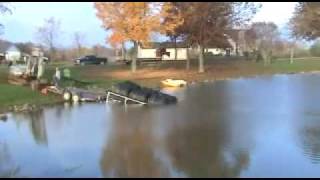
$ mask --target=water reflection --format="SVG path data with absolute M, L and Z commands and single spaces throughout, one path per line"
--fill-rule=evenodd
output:
M 20 168 L 14 164 L 14 163 L 10 154 L 7 143 L 3 142 L 0 142 L 0 178 L 7 178 L 16 177 L 20 170 Z
M 6 122 L 0 121 L 0 175 L 15 172 L 22 176 L 39 177 L 299 177 L 303 176 L 314 177 L 319 177 L 320 159 L 320 107 L 316 104 L 320 99 L 320 76 L 275 76 L 250 79 L 241 79 L 229 81 L 220 81 L 213 84 L 201 84 L 175 90 L 165 90 L 178 96 L 179 103 L 175 105 L 146 107 L 130 106 L 126 108 L 117 104 L 62 104 L 58 106 L 48 107 L 36 112 L 11 115 Z
M 209 127 L 204 128 L 204 127 L 187 126 L 185 127 L 176 128 L 168 137 L 168 148 L 172 158 L 173 163 L 177 168 L 185 173 L 190 177 L 238 177 L 242 169 L 247 167 L 249 162 L 249 157 L 247 151 L 229 152 L 223 148 L 223 143 L 219 138 L 219 134 L 213 129 Z M 201 131 L 199 134 L 199 130 Z
M 320 164 L 320 107 L 316 104 L 320 98 L 319 89 L 320 79 L 318 76 L 311 74 L 304 74 L 306 75 L 297 76 L 293 79 L 295 82 L 295 88 L 297 89 L 295 93 L 296 98 L 295 113 L 294 123 L 296 130 L 297 141 L 300 148 L 301 147 L 303 152 L 306 157 L 309 157 L 310 161 L 315 164 Z
M 312 122 L 300 129 L 300 133 L 301 141 L 303 148 L 305 154 L 310 157 L 312 162 L 318 164 L 320 164 L 320 126 L 319 121 L 315 121 L 317 122 Z
M 226 83 L 222 82 L 213 87 L 206 85 L 201 85 L 202 88 L 188 89 L 184 92 L 186 97 L 184 104 L 179 104 L 179 107 L 169 115 L 175 115 L 175 117 L 169 120 L 174 122 L 166 138 L 168 150 L 171 156 L 173 164 L 181 171 L 182 171 L 189 177 L 238 177 L 241 171 L 249 165 L 249 155 L 247 151 L 244 151 L 229 144 L 232 138 L 230 120 L 236 118 L 230 114 L 231 107 L 230 100 L 232 96 L 224 91 Z M 206 94 L 206 96 L 202 96 L 198 94 Z M 199 103 L 194 103 L 196 101 Z
M 19 125 L 19 121 L 24 121 L 28 123 L 30 130 L 36 143 L 47 146 L 48 144 L 47 132 L 46 127 L 46 122 L 44 117 L 44 113 L 43 109 L 39 109 L 39 110 L 31 112 L 27 112 L 19 114 L 14 114 L 13 116 L 16 120 L 16 121 Z
M 116 106 L 112 110 L 112 128 L 110 138 L 104 148 L 102 158 L 100 162 L 104 177 L 168 177 L 168 172 L 163 165 L 160 160 L 155 157 L 154 151 L 156 147 L 152 133 L 153 127 L 150 113 L 141 107 L 124 109 Z

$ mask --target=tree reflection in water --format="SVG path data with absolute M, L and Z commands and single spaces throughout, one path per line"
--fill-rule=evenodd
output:
M 173 164 L 180 170 L 182 171 L 190 177 L 235 177 L 239 176 L 242 169 L 247 167 L 249 161 L 249 157 L 246 151 L 242 151 L 234 152 L 224 148 L 227 142 L 220 139 L 221 135 L 217 133 L 217 129 L 208 127 L 192 125 L 194 126 L 190 126 L 178 127 L 168 136 L 168 149 L 172 157 Z
M 230 114 L 230 109 L 231 97 L 225 91 L 224 87 L 219 87 L 215 89 L 203 87 L 205 88 L 193 88 L 185 91 L 186 95 L 183 103 L 169 107 L 129 108 L 127 112 L 121 107 L 113 107 L 112 112 L 113 126 L 110 138 L 104 150 L 101 162 L 102 173 L 106 177 L 170 177 L 174 176 L 201 177 L 238 177 L 243 169 L 247 168 L 249 163 L 249 156 L 248 151 L 240 148 L 233 138 L 231 127 L 235 117 Z M 163 149 L 164 153 L 157 153 Z
M 31 132 L 36 143 L 38 144 L 47 146 L 48 144 L 47 132 L 46 128 L 46 124 L 44 116 L 44 110 L 40 109 L 36 111 L 22 113 L 16 114 L 13 115 L 15 120 L 18 121 L 19 121 L 23 120 L 28 122 L 30 129 Z
M 152 132 L 153 128 L 151 122 L 150 114 L 142 107 L 132 108 L 128 108 L 126 113 L 122 107 L 115 107 L 112 111 L 113 125 L 110 139 L 109 139 L 106 147 L 104 148 L 102 158 L 100 163 L 104 178 L 105 177 L 168 177 L 168 171 L 164 168 L 159 159 L 155 158 L 154 151 L 154 144 Z
M 247 151 L 243 151 L 230 144 L 231 140 L 231 120 L 235 118 L 230 115 L 230 98 L 223 87 L 219 87 L 219 83 L 215 88 L 211 88 L 205 87 L 186 90 L 186 100 L 177 111 L 172 113 L 174 117 L 172 121 L 176 122 L 170 129 L 167 138 L 167 146 L 172 162 L 176 168 L 183 172 L 189 177 L 238 177 L 243 169 L 248 167 L 249 161 L 249 155 Z M 201 95 L 206 93 L 206 96 Z

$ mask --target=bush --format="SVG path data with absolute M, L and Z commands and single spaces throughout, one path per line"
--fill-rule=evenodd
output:
M 316 57 L 320 56 L 320 41 L 318 41 L 314 43 L 310 48 L 310 52 L 312 56 L 318 56 Z

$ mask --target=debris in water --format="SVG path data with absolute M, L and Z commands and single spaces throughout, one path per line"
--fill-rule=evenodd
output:
M 7 120 L 8 116 L 5 114 L 0 114 L 0 120 L 5 121 Z

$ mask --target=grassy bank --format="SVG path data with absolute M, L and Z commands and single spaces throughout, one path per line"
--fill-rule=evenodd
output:
M 95 76 L 95 74 L 96 74 L 102 73 L 101 72 L 117 70 L 122 68 L 122 66 L 97 66 L 93 65 L 85 66 L 75 66 L 68 64 L 57 63 L 49 65 L 46 69 L 46 71 L 44 77 L 45 79 L 52 80 L 52 78 L 55 72 L 56 67 L 59 67 L 63 75 L 64 68 L 70 70 L 70 73 L 71 77 L 69 78 L 63 78 L 61 82 L 61 86 L 64 87 L 68 87 L 72 86 L 86 89 L 97 88 L 106 89 L 110 87 L 115 83 L 121 82 L 123 80 L 119 79 L 110 78 Z M 95 72 L 88 72 L 88 70 L 97 71 Z
M 52 103 L 53 102 L 57 102 L 56 97 L 52 96 L 44 96 L 39 93 L 40 92 L 32 91 L 30 88 L 26 87 L 12 85 L 6 84 L 0 84 L 0 95 L 1 93 L 0 99 L 1 105 L 0 103 L 0 108 L 8 108 L 9 106 L 18 105 L 22 105 L 26 103 L 31 104 L 36 104 L 36 105 Z
M 189 70 L 186 70 L 186 64 L 184 61 L 174 62 L 165 62 L 153 64 L 140 64 L 136 73 L 131 73 L 130 66 L 124 65 L 115 65 L 97 66 L 93 65 L 85 66 L 76 66 L 63 62 L 53 63 L 46 67 L 45 79 L 51 80 L 57 66 L 62 69 L 67 68 L 71 71 L 71 79 L 62 80 L 62 86 L 74 86 L 89 89 L 99 89 L 104 91 L 116 83 L 126 80 L 130 80 L 149 87 L 156 88 L 160 87 L 160 81 L 168 78 L 175 79 L 182 79 L 191 82 L 198 82 L 208 80 L 216 80 L 244 76 L 251 76 L 272 74 L 285 73 L 294 73 L 312 71 L 320 71 L 320 59 L 296 59 L 293 64 L 289 64 L 289 59 L 282 59 L 265 66 L 262 62 L 256 63 L 258 62 L 220 58 L 215 59 L 207 59 L 205 62 L 205 73 L 198 73 L 198 60 L 191 60 L 191 65 Z M 18 105 L 27 103 L 32 104 L 47 104 L 58 101 L 55 96 L 45 96 L 26 87 L 11 85 L 7 83 L 7 74 L 8 68 L 4 66 L 0 66 L 0 111 L 13 105 Z
M 55 96 L 51 95 L 45 96 L 36 91 L 32 91 L 31 88 L 8 84 L 7 78 L 8 74 L 8 68 L 5 66 L 0 66 L 0 113 L 6 111 L 10 109 L 14 106 L 20 106 L 26 104 L 41 105 L 54 103 L 60 101 Z

